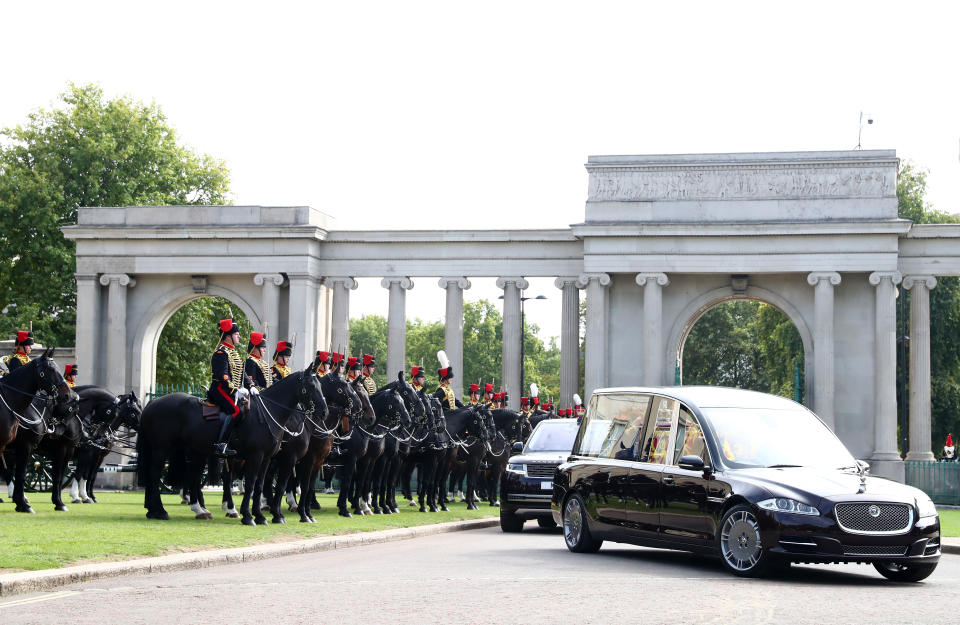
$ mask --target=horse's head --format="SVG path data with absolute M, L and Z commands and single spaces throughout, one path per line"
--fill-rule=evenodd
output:
M 65 398 L 59 398 L 53 408 L 53 417 L 59 421 L 64 421 L 70 417 L 79 414 L 79 395 L 71 390 Z
M 408 411 L 411 415 L 411 417 L 420 420 L 427 416 L 426 408 L 419 395 L 410 383 L 406 381 L 404 372 L 400 371 L 397 377 L 396 388 L 401 395 Z
M 487 406 L 479 404 L 473 407 L 482 420 L 483 426 L 483 434 L 482 438 L 486 441 L 491 441 L 495 439 L 497 432 L 495 423 L 492 412 Z
M 298 391 L 298 403 L 302 406 L 305 411 L 313 413 L 313 418 L 325 421 L 329 414 L 328 406 L 324 394 L 321 380 L 316 374 L 316 370 L 320 363 L 316 362 L 301 373 L 301 380 Z M 335 424 L 335 420 L 333 424 L 327 424 L 326 427 L 331 427 Z
M 70 401 L 72 396 L 76 395 L 70 388 L 53 359 L 54 351 L 52 347 L 45 350 L 43 354 L 35 360 L 36 364 L 36 373 L 38 380 L 38 388 L 46 392 L 52 397 L 56 397 L 58 402 L 65 403 Z
M 397 389 L 388 389 L 378 394 L 377 403 L 380 407 L 381 411 L 381 416 L 389 427 L 393 427 L 396 424 L 409 429 L 412 425 L 411 417 L 408 411 L 402 394 Z
M 355 408 L 354 414 L 358 414 L 361 421 L 361 426 L 367 428 L 372 427 L 377 420 L 377 416 L 374 410 L 368 394 L 364 386 L 360 383 L 359 379 L 347 382 L 355 393 L 359 399 L 360 410 L 358 412 Z
M 115 411 L 114 427 L 120 426 L 124 426 L 133 431 L 137 431 L 139 428 L 142 407 L 139 400 L 133 391 L 124 395 L 117 396 L 115 403 Z

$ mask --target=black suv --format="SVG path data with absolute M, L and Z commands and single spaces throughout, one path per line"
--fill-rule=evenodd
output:
M 557 526 L 551 513 L 551 504 L 554 474 L 557 467 L 569 457 L 579 426 L 577 419 L 560 418 L 541 421 L 535 428 L 525 444 L 516 443 L 514 449 L 515 455 L 511 457 L 501 482 L 501 494 L 500 525 L 503 532 L 520 532 L 526 520 L 536 518 L 541 527 L 552 528 Z

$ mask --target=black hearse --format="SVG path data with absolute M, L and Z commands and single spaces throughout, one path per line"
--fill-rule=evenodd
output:
M 941 555 L 939 516 L 930 498 L 918 489 L 867 474 L 867 464 L 856 460 L 829 428 L 811 411 L 787 399 L 751 391 L 711 387 L 678 387 L 674 388 L 613 388 L 594 391 L 568 461 L 558 467 L 554 480 L 551 505 L 555 521 L 562 523 L 566 547 L 575 552 L 593 552 L 606 540 L 718 555 L 726 569 L 739 576 L 755 576 L 791 562 L 871 562 L 880 574 L 895 581 L 918 581 L 933 573 Z

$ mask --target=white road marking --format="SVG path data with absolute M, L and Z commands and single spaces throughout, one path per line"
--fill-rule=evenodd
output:
M 30 598 L 20 599 L 2 603 L 0 603 L 0 609 L 4 608 L 40 602 L 68 597 L 74 595 L 79 594 L 79 591 L 61 591 L 57 592 Z

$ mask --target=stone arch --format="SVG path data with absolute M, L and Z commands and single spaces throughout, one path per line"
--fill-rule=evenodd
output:
M 143 398 L 156 379 L 156 353 L 161 332 L 174 313 L 190 301 L 206 297 L 221 297 L 233 303 L 243 312 L 254 328 L 262 327 L 261 315 L 249 301 L 233 290 L 213 284 L 208 284 L 205 291 L 201 293 L 195 292 L 192 286 L 184 286 L 168 291 L 154 301 L 137 325 L 131 352 L 133 356 L 132 363 L 131 379 L 139 396 Z
M 665 362 L 670 365 L 669 379 L 672 379 L 674 363 L 680 362 L 682 367 L 682 351 L 688 336 L 696 322 L 707 312 L 718 305 L 731 300 L 748 300 L 759 301 L 775 307 L 788 317 L 800 334 L 804 353 L 804 383 L 805 387 L 804 402 L 808 406 L 813 405 L 814 372 L 814 356 L 813 335 L 807 322 L 801 313 L 789 300 L 778 294 L 762 287 L 750 286 L 742 293 L 734 292 L 730 286 L 717 288 L 702 294 L 687 304 L 672 325 L 666 346 L 667 352 Z

